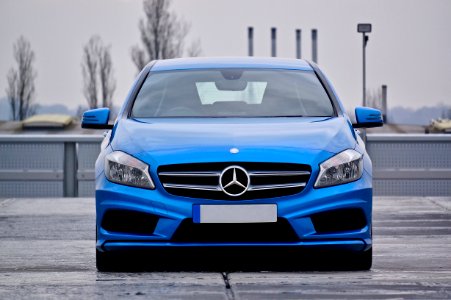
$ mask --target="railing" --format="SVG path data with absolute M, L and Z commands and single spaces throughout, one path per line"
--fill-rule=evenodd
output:
M 100 151 L 100 144 L 103 137 L 98 135 L 0 135 L 0 197 L 61 197 L 94 196 L 94 167 L 95 161 Z
M 95 188 L 94 179 L 94 164 L 100 150 L 101 135 L 0 135 L 0 197 L 62 197 L 93 196 Z M 374 191 L 376 195 L 428 196 L 451 196 L 451 135 L 403 135 L 369 134 L 367 138 L 367 149 L 373 161 Z
M 368 135 L 367 144 L 367 150 L 373 162 L 373 184 L 375 195 L 421 196 L 451 196 L 451 135 L 439 134 L 377 134 L 372 135 Z

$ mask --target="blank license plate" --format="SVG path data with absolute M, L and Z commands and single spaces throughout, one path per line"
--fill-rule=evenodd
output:
M 253 205 L 193 205 L 193 222 L 196 223 L 262 223 L 277 222 L 277 204 L 255 204 Z

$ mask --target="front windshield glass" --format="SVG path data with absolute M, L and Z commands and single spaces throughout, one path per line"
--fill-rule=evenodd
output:
M 332 104 L 324 88 L 313 71 L 252 69 L 205 69 L 203 70 L 186 70 L 155 72 L 149 74 L 142 86 L 134 102 L 131 113 L 132 118 L 176 117 L 291 117 L 332 116 L 334 112 Z

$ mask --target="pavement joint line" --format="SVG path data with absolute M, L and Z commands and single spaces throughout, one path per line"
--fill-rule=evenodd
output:
M 226 272 L 221 272 L 221 274 L 223 278 L 225 285 L 226 289 L 231 289 L 230 282 L 229 283 L 228 273 Z
M 446 211 L 450 211 L 447 207 L 440 204 L 433 200 L 433 198 L 429 197 L 426 198 L 426 199 L 435 205 L 445 210 Z
M 232 300 L 236 299 L 234 291 L 231 284 L 230 283 L 229 273 L 227 272 L 221 272 L 222 277 L 224 281 L 226 292 L 227 299 Z

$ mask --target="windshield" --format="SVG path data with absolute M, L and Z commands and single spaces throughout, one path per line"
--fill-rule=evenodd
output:
M 204 69 L 202 70 L 185 70 L 158 72 L 150 73 L 143 84 L 134 102 L 131 113 L 131 117 L 138 118 L 168 117 L 292 117 L 331 116 L 335 113 L 332 104 L 324 88 L 313 71 L 250 69 Z

